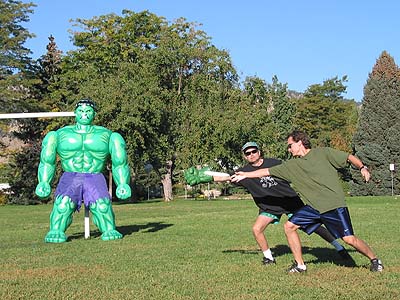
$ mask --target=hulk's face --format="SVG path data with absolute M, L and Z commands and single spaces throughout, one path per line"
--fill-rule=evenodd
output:
M 77 123 L 83 125 L 91 125 L 93 121 L 95 116 L 95 112 L 93 108 L 91 106 L 82 104 L 84 105 L 79 105 L 75 110 L 75 118 Z

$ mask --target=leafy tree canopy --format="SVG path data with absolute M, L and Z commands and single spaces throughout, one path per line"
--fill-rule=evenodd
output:
M 345 83 L 348 77 L 344 76 L 340 79 L 336 77 L 324 81 L 323 84 L 316 84 L 312 85 L 305 91 L 304 96 L 295 102 L 296 106 L 295 127 L 299 128 L 307 132 L 310 136 L 315 146 L 331 146 L 347 151 L 351 149 L 351 137 L 357 122 L 356 102 L 344 99 L 342 94 L 346 92 Z
M 29 87 L 32 83 L 29 81 L 32 79 L 29 75 L 32 66 L 32 62 L 30 57 L 31 51 L 24 46 L 27 39 L 35 36 L 26 29 L 21 24 L 29 21 L 29 14 L 33 12 L 32 7 L 36 6 L 32 3 L 23 3 L 22 1 L 8 0 L 0 0 L 0 83 L 0 104 L 4 111 L 17 111 L 24 107 L 24 101 L 29 98 Z

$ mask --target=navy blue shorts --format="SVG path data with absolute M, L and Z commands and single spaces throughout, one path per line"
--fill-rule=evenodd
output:
M 346 236 L 354 235 L 353 228 L 351 222 L 350 216 L 347 207 L 341 207 L 321 214 L 316 210 L 310 206 L 306 205 L 294 213 L 292 217 L 288 220 L 299 227 L 308 234 L 312 233 L 323 223 L 327 229 L 336 239 Z

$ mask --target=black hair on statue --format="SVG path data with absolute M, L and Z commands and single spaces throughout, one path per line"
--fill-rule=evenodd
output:
M 96 112 L 97 110 L 97 108 L 95 102 L 89 99 L 83 99 L 81 100 L 80 100 L 76 103 L 75 108 L 75 110 L 78 106 L 85 105 L 92 107 Z

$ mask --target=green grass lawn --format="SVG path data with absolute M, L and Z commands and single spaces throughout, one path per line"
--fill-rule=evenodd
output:
M 322 299 L 400 299 L 400 247 L 399 227 L 400 197 L 356 197 L 347 199 L 355 232 L 371 246 L 386 265 L 383 273 L 370 273 L 368 259 L 347 246 L 356 263 L 355 267 L 344 266 L 333 248 L 317 236 L 301 233 L 308 270 L 306 274 L 287 274 L 286 270 L 293 260 L 286 242 L 282 224 L 271 226 L 266 231 L 269 242 L 277 260 L 277 265 L 265 266 L 261 264 L 261 255 L 250 230 L 258 212 L 252 200 L 179 200 L 171 202 L 115 203 L 114 208 L 118 230 L 124 234 L 123 240 L 104 242 L 100 238 L 96 227 L 91 223 L 91 239 L 84 240 L 83 211 L 75 214 L 73 223 L 67 231 L 69 242 L 61 244 L 44 244 L 44 237 L 48 230 L 51 205 L 29 206 L 0 206 L 0 256 L 0 299 L 164 299 L 293 299 L 297 300 Z

